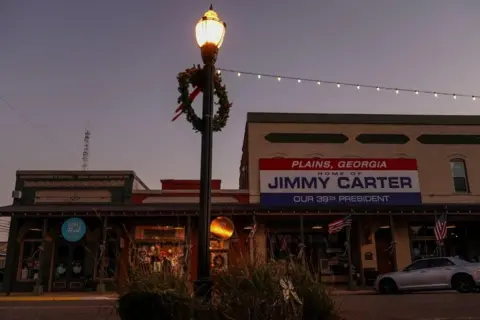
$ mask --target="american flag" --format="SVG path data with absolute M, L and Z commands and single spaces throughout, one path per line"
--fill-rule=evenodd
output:
M 437 219 L 437 220 L 434 227 L 434 234 L 435 232 L 436 241 L 439 243 L 443 241 L 443 240 L 447 238 L 447 223 L 446 219 L 442 218 L 443 219 Z
M 343 228 L 347 226 L 351 226 L 352 222 L 351 216 L 348 216 L 342 219 L 336 220 L 328 224 L 328 233 L 330 234 L 334 234 L 340 232 Z

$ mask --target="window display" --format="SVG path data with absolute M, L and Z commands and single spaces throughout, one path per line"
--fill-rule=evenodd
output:
M 40 252 L 42 249 L 42 241 L 38 240 L 25 240 L 22 244 L 22 255 L 19 262 L 19 280 L 24 281 L 32 281 L 36 280 L 38 276 L 38 272 L 40 265 L 39 258 Z
M 184 270 L 185 262 L 184 252 L 185 248 L 185 235 L 183 227 L 159 226 L 137 227 L 136 232 L 136 252 L 135 263 L 145 271 L 156 272 L 173 272 L 177 274 L 182 274 Z
M 178 274 L 182 272 L 184 264 L 184 246 L 182 245 L 165 243 L 152 245 L 143 243 L 144 244 L 137 244 L 137 264 L 141 265 L 143 268 L 147 268 L 154 272 L 173 272 Z

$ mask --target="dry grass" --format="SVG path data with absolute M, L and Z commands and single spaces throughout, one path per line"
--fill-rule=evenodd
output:
M 125 289 L 125 294 L 119 299 L 120 313 L 124 320 L 135 319 L 127 316 L 127 309 L 134 313 L 137 319 L 164 319 L 189 320 L 193 319 L 266 320 L 317 320 L 338 319 L 336 307 L 325 286 L 317 281 L 317 277 L 301 264 L 292 262 L 286 263 L 271 262 L 257 265 L 246 264 L 239 267 L 232 267 L 215 275 L 211 302 L 207 304 L 201 302 L 193 297 L 191 284 L 187 278 L 169 273 L 150 273 L 143 270 L 132 270 L 129 281 Z M 287 284 L 291 281 L 291 288 L 287 289 L 282 284 Z M 149 318 L 154 315 L 162 314 L 162 317 Z M 150 313 L 145 313 L 150 305 L 152 309 Z

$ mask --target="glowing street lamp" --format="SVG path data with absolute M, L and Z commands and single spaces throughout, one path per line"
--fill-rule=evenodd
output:
M 217 58 L 218 50 L 221 46 L 224 39 L 226 28 L 226 24 L 220 20 L 212 5 L 210 8 L 198 22 L 195 28 L 196 40 L 201 50 L 202 59 L 205 64 L 202 71 L 203 93 L 202 128 L 201 132 L 202 140 L 201 144 L 200 187 L 200 194 L 198 226 L 198 252 L 197 279 L 195 283 L 195 296 L 209 299 L 211 294 L 212 284 L 210 277 L 210 231 L 211 209 L 211 195 L 212 161 L 213 113 L 215 63 Z
M 209 9 L 199 21 L 196 25 L 195 30 L 196 40 L 198 45 L 201 49 L 202 53 L 202 58 L 205 64 L 215 63 L 218 50 L 221 46 L 223 42 L 225 36 L 226 28 L 226 24 L 218 17 L 217 13 L 213 9 L 212 4 Z

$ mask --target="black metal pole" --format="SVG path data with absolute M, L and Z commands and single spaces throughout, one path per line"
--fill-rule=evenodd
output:
M 201 297 L 208 300 L 211 296 L 211 289 L 212 285 L 210 277 L 210 231 L 211 209 L 211 190 L 212 168 L 212 147 L 213 125 L 212 121 L 213 107 L 213 80 L 215 69 L 214 63 L 216 55 L 211 55 L 211 59 L 207 59 L 203 53 L 210 48 L 202 48 L 202 54 L 205 64 L 203 71 L 204 80 L 203 95 L 202 129 L 201 156 L 200 193 L 200 209 L 198 229 L 198 259 L 197 280 L 195 284 L 195 293 L 197 297 Z

